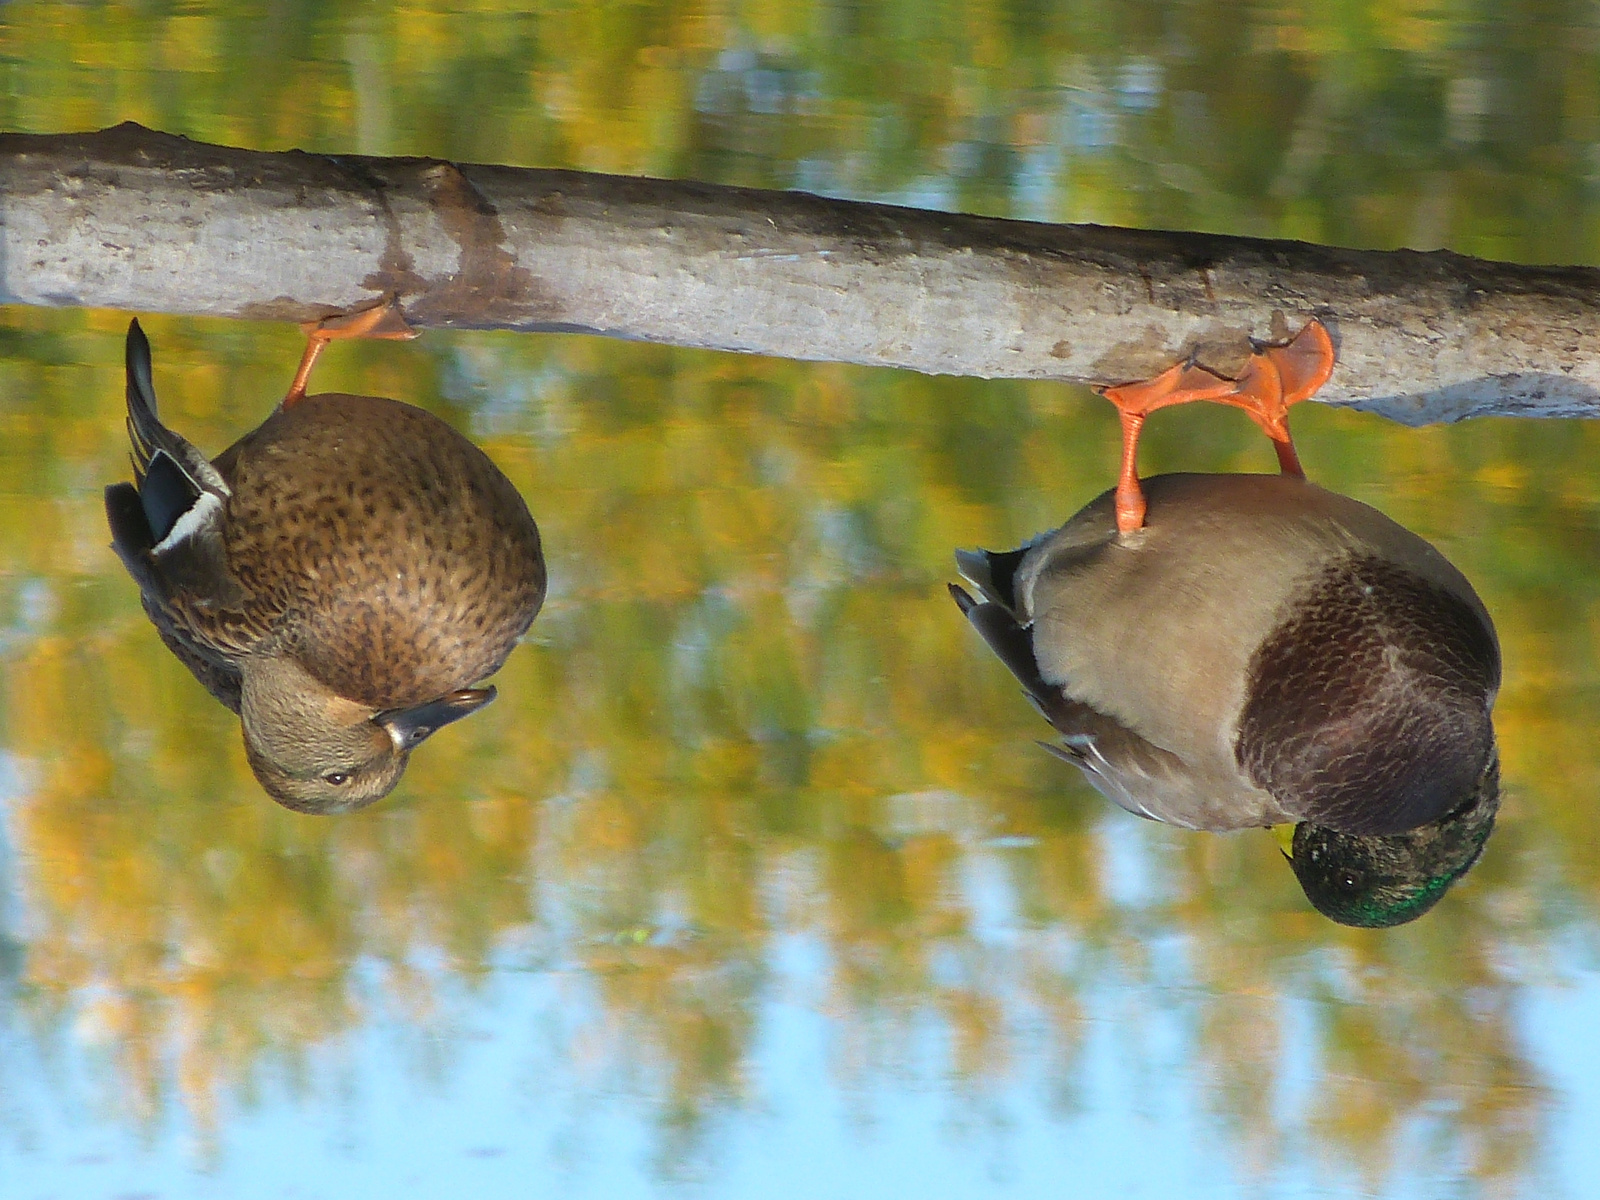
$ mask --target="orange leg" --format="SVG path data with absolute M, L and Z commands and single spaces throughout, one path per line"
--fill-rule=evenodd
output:
M 302 325 L 308 341 L 294 379 L 281 405 L 287 409 L 305 398 L 306 388 L 312 368 L 328 341 L 351 338 L 370 338 L 404 340 L 417 337 L 418 333 L 405 322 L 394 299 L 390 298 L 377 306 L 351 314 L 334 317 Z
M 1119 533 L 1126 533 L 1142 528 L 1146 512 L 1146 502 L 1137 474 L 1137 444 L 1146 416 L 1125 410 L 1119 410 L 1122 429 L 1123 449 L 1119 478 L 1115 496 L 1115 515 Z
M 1198 400 L 1218 400 L 1233 395 L 1235 384 L 1191 363 L 1178 363 L 1151 380 L 1098 390 L 1117 407 L 1122 423 L 1123 445 L 1122 462 L 1116 494 L 1116 519 L 1119 533 L 1128 533 L 1143 527 L 1146 504 L 1137 473 L 1137 444 L 1146 416 L 1157 409 Z
M 1287 408 L 1315 393 L 1330 377 L 1336 360 L 1331 340 L 1321 322 L 1313 318 L 1288 345 L 1255 352 L 1238 380 L 1228 380 L 1190 362 L 1179 363 L 1151 380 L 1098 390 L 1118 408 L 1123 429 L 1123 454 L 1116 496 L 1116 515 L 1119 534 L 1142 528 L 1146 506 L 1137 473 L 1137 444 L 1146 415 L 1162 407 L 1201 400 L 1223 402 L 1243 409 L 1273 441 L 1282 473 L 1304 477 L 1287 425 Z

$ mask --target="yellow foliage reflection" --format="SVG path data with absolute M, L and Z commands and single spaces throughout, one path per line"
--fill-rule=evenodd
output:
M 67 1028 L 108 1057 L 99 1079 L 111 1105 L 145 1128 L 178 1103 L 213 1134 L 273 1076 L 309 1088 L 313 1060 L 384 1013 L 442 1029 L 452 997 L 509 968 L 563 971 L 580 1026 L 565 1052 L 580 1080 L 625 1075 L 659 1115 L 669 1165 L 723 1112 L 757 1104 L 748 1069 L 780 942 L 819 947 L 838 1086 L 898 1077 L 934 1029 L 950 1085 L 973 1103 L 1041 1063 L 1053 1097 L 1071 1106 L 1094 1023 L 1174 1014 L 1186 1030 L 1187 1077 L 1249 1168 L 1263 1176 L 1306 1147 L 1379 1190 L 1421 1145 L 1497 1194 L 1529 1177 L 1542 1144 L 1545 1095 L 1515 1033 L 1520 964 L 1542 962 L 1567 922 L 1592 925 L 1600 888 L 1600 749 L 1590 733 L 1600 718 L 1600 427 L 1494 421 L 1417 432 L 1330 410 L 1295 412 L 1297 439 L 1313 479 L 1373 504 L 1441 546 L 1480 589 L 1503 638 L 1507 682 L 1497 711 L 1506 793 L 1500 828 L 1473 876 L 1418 925 L 1379 936 L 1336 929 L 1309 912 L 1268 838 L 1188 836 L 1125 819 L 1031 744 L 1042 730 L 944 596 L 954 546 L 1009 545 L 1057 523 L 1111 482 L 1118 430 L 1103 402 L 1056 386 L 976 383 L 685 353 L 581 339 L 430 334 L 420 346 L 341 346 L 317 383 L 425 404 L 482 443 L 526 495 L 547 542 L 553 588 L 542 617 L 499 677 L 500 701 L 431 741 L 385 805 L 338 822 L 298 818 L 263 799 L 243 762 L 236 725 L 162 649 L 109 549 L 98 489 L 125 474 L 120 313 L 0 313 L 0 740 L 21 782 L 6 804 L 24 952 L 19 1000 L 40 1028 Z M 903 0 L 399 5 L 142 6 L 19 0 L 0 9 L 1 122 L 36 133 L 136 121 L 218 142 L 639 172 L 830 192 L 1048 219 L 1090 219 L 1563 261 L 1600 259 L 1591 153 L 1600 129 L 1600 63 L 1580 2 L 1299 7 L 1223 3 L 933 6 Z M 294 329 L 154 320 L 158 388 L 172 424 L 213 453 L 262 418 L 300 353 Z M 1145 435 L 1145 470 L 1271 470 L 1268 448 L 1239 413 L 1172 411 Z M 1314 1088 L 1297 1111 L 1275 1101 L 1295 1061 L 1310 1058 Z
M 929 1019 L 941 1033 L 953 1082 L 975 1098 L 1041 1059 L 1069 1093 L 1094 996 L 1154 1005 L 1179 971 L 1201 1093 L 1256 1170 L 1267 1172 L 1303 1138 L 1382 1185 L 1421 1119 L 1446 1121 L 1449 1155 L 1486 1181 L 1519 1178 L 1540 1144 L 1543 1093 L 1516 1041 L 1511 955 L 1537 955 L 1555 931 L 1550 888 L 1572 895 L 1587 922 L 1600 895 L 1592 815 L 1566 800 L 1600 765 L 1589 727 L 1600 589 L 1588 564 L 1600 501 L 1577 467 L 1599 450 L 1588 427 L 1494 423 L 1416 432 L 1323 410 L 1300 419 L 1307 469 L 1331 486 L 1365 497 L 1442 544 L 1478 584 L 1506 640 L 1507 688 L 1498 713 L 1509 797 L 1501 830 L 1474 876 L 1423 922 L 1379 937 L 1335 928 L 1308 911 L 1269 838 L 1190 836 L 1123 818 L 1030 743 L 1040 730 L 942 594 L 951 546 L 1014 541 L 1070 512 L 1111 478 L 1117 428 L 1101 401 L 1050 387 L 964 383 L 556 338 L 432 335 L 419 347 L 340 347 L 326 381 L 427 401 L 479 438 L 524 492 L 547 534 L 554 587 L 546 612 L 500 677 L 500 701 L 429 743 L 392 801 L 339 821 L 301 818 L 265 801 L 244 766 L 235 723 L 158 644 L 98 527 L 100 482 L 121 476 L 120 315 L 10 313 L 7 337 L 23 351 L 3 367 L 4 475 L 5 744 L 26 782 L 9 806 L 26 915 L 25 997 L 41 1022 L 66 1021 L 112 1056 L 105 1084 L 131 1119 L 150 1123 L 174 1100 L 216 1130 L 264 1072 L 304 1079 L 310 1056 L 384 1012 L 434 1024 L 452 992 L 538 948 L 585 979 L 573 1062 L 597 1059 L 641 1082 L 671 1146 L 689 1147 L 714 1113 L 752 1103 L 747 1074 L 776 938 L 803 937 L 823 947 L 841 1085 L 899 1072 Z M 172 420 L 215 447 L 254 422 L 295 353 L 294 331 L 157 322 L 168 356 L 157 377 Z M 1270 453 L 1245 420 L 1213 409 L 1153 423 L 1148 468 L 1270 469 Z M 1273 1097 L 1290 1038 L 1309 1039 L 1318 1084 L 1306 1110 L 1287 1124 Z M 1115 842 L 1146 857 L 1144 894 L 1123 896 Z

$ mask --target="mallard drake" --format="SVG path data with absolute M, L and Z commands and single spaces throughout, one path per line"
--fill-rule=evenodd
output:
M 305 395 L 305 381 L 324 342 L 342 336 L 411 336 L 392 310 L 375 310 L 315 327 L 289 394 L 263 424 L 211 461 L 157 418 L 149 342 L 135 319 L 126 338 L 127 419 L 136 482 L 112 484 L 104 494 L 114 549 L 139 587 L 145 610 L 168 647 L 218 700 L 240 715 L 247 760 L 268 794 L 291 810 L 337 814 L 372 804 L 398 784 L 412 750 L 436 730 L 483 707 L 496 690 L 471 686 L 498 670 L 543 603 L 546 577 L 538 530 L 517 490 L 483 452 L 437 417 L 395 400 L 344 394 Z
M 1135 533 L 1118 532 L 1115 490 L 1102 494 L 1061 527 L 1012 552 L 958 551 L 957 567 L 982 598 L 950 585 L 957 604 L 1064 740 L 1046 748 L 1080 769 L 1097 790 L 1131 813 L 1195 830 L 1293 826 L 1284 848 L 1309 900 L 1337 922 L 1366 926 L 1395 925 L 1419 917 L 1479 858 L 1498 809 L 1498 758 L 1490 714 L 1500 680 L 1499 647 L 1490 617 L 1469 583 L 1435 548 L 1368 506 L 1293 476 L 1172 474 L 1145 480 L 1149 521 Z

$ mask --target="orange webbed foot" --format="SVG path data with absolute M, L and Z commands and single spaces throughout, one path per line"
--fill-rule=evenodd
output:
M 1284 392 L 1283 403 L 1287 406 L 1308 398 L 1326 384 L 1334 369 L 1336 357 L 1330 336 L 1321 322 L 1313 317 L 1286 346 L 1269 348 L 1266 353 L 1279 371 Z
M 1312 395 L 1330 378 L 1336 359 L 1330 336 L 1320 321 L 1312 318 L 1289 343 L 1256 351 L 1237 380 L 1226 379 L 1187 359 L 1150 380 L 1096 389 L 1117 407 L 1122 421 L 1123 451 L 1115 504 L 1118 533 L 1128 534 L 1143 527 L 1146 505 L 1137 474 L 1137 443 L 1147 414 L 1171 405 L 1204 400 L 1226 403 L 1244 409 L 1273 441 L 1282 473 L 1304 477 L 1287 425 L 1287 407 Z
M 1256 351 L 1237 381 L 1235 393 L 1221 400 L 1245 410 L 1274 443 L 1282 473 L 1300 477 L 1304 476 L 1287 424 L 1288 407 L 1313 395 L 1330 378 L 1336 359 L 1330 336 L 1320 321 L 1312 318 L 1288 344 Z
M 1161 408 L 1193 401 L 1218 399 L 1233 393 L 1235 383 L 1189 361 L 1176 364 L 1156 377 L 1144 381 L 1096 389 L 1122 412 L 1146 415 Z
M 393 340 L 410 340 L 420 335 L 407 323 L 400 312 L 396 298 L 390 297 L 377 305 L 354 313 L 341 315 L 302 324 L 302 329 L 307 335 L 307 345 L 293 381 L 283 401 L 283 407 L 290 407 L 304 399 L 310 373 L 322 350 L 329 341 L 358 338 Z

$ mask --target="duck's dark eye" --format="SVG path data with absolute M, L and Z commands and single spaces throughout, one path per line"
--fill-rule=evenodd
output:
M 352 776 L 348 773 L 335 771 L 324 774 L 322 778 L 328 784 L 336 787 L 341 786 L 348 782 Z

